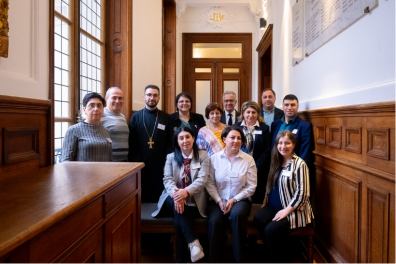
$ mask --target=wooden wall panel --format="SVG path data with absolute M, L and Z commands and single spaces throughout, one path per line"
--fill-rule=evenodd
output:
M 176 112 L 175 102 L 176 92 L 176 4 L 174 0 L 163 0 L 163 67 L 163 88 L 162 96 L 164 105 L 163 106 L 164 111 L 170 114 Z
M 103 230 L 99 229 L 87 239 L 66 257 L 59 263 L 101 263 L 103 260 Z
M 388 244 L 389 230 L 388 226 L 389 222 L 389 197 L 390 195 L 370 186 L 368 186 L 367 191 L 367 221 L 368 225 L 367 234 L 367 262 L 376 263 L 386 263 L 388 256 Z
M 53 154 L 51 150 L 51 146 L 53 139 L 51 130 L 53 126 L 51 119 L 51 101 L 30 99 L 0 95 L 0 180 L 7 178 L 34 172 L 40 168 L 51 165 L 51 161 Z
M 342 126 L 329 126 L 329 130 L 328 135 L 329 135 L 328 144 L 329 146 L 337 149 L 341 149 L 342 141 Z
M 316 196 L 321 198 L 316 200 L 316 206 L 322 208 L 326 208 L 326 210 L 318 210 L 315 216 L 319 220 L 315 222 L 318 229 L 323 230 L 322 236 L 326 239 L 326 242 L 334 247 L 343 259 L 347 262 L 357 262 L 359 236 L 358 238 L 359 223 L 358 219 L 359 213 L 359 198 L 361 191 L 361 183 L 350 179 L 336 172 L 320 168 L 317 171 L 316 186 L 315 190 Z M 354 252 L 354 255 L 348 255 L 347 252 Z M 329 214 L 329 212 L 335 212 L 336 210 L 337 214 Z M 344 256 L 348 256 L 346 259 Z
M 256 98 L 261 98 L 262 92 L 265 88 L 272 88 L 272 58 L 273 28 L 273 24 L 269 24 L 258 45 L 256 50 L 258 54 L 258 90 L 258 97 Z M 259 103 L 262 108 L 262 103 L 261 99 L 258 99 Z
M 132 105 L 132 28 L 132 15 L 133 1 L 129 0 L 115 0 L 106 2 L 106 89 L 115 86 L 121 88 L 124 94 L 124 105 L 122 111 L 128 121 L 131 117 Z
M 105 262 L 110 263 L 134 263 L 139 262 L 139 258 L 140 252 L 136 252 L 136 248 L 137 236 L 141 234 L 136 234 L 137 226 L 140 218 L 140 214 L 138 215 L 138 199 L 138 195 L 137 195 L 125 205 L 125 207 L 115 214 L 111 218 L 105 225 Z
M 340 262 L 395 262 L 395 256 L 395 101 L 321 109 L 301 112 L 300 115 L 313 124 L 315 140 L 315 157 L 316 177 L 312 182 L 312 198 L 315 202 L 314 210 L 318 239 L 326 250 L 323 254 L 331 261 Z
M 395 234 L 395 197 L 396 196 L 392 195 L 390 197 L 390 205 L 389 224 L 389 234 L 388 255 L 388 262 L 391 263 L 395 263 L 395 252 L 391 249 L 395 249 L 395 236 L 390 234 Z

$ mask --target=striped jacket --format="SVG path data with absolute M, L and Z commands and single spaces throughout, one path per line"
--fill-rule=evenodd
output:
M 291 171 L 290 177 L 282 173 L 280 176 L 279 189 L 279 194 L 283 208 L 285 208 L 289 205 L 297 208 L 287 216 L 290 224 L 290 229 L 296 229 L 294 228 L 304 227 L 311 222 L 314 217 L 313 214 L 311 205 L 309 201 L 310 192 L 309 177 L 309 172 L 308 167 L 304 161 L 295 154 L 294 154 L 291 161 L 284 170 Z M 270 193 L 266 193 L 266 197 L 268 197 Z

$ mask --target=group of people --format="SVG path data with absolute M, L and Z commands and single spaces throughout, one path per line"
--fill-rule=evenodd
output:
M 177 112 L 170 115 L 158 109 L 157 105 L 160 99 L 160 89 L 154 85 L 148 85 L 144 91 L 145 108 L 134 113 L 128 125 L 124 116 L 121 112 L 124 98 L 121 88 L 113 87 L 108 89 L 105 98 L 96 93 L 89 93 L 84 97 L 83 108 L 86 120 L 70 127 L 65 134 L 62 151 L 62 161 L 114 161 L 145 162 L 145 167 L 141 170 L 142 202 L 158 202 L 158 209 L 151 216 L 156 217 L 173 215 L 177 239 L 177 262 L 185 262 L 187 258 L 186 249 L 190 249 L 191 262 L 195 262 L 205 256 L 194 229 L 193 220 L 198 217 L 208 218 L 207 225 L 209 262 L 221 262 L 223 241 L 223 237 L 227 227 L 231 226 L 233 234 L 233 251 L 236 262 L 244 262 L 246 257 L 244 251 L 247 234 L 247 222 L 253 202 L 262 204 L 262 208 L 255 214 L 254 220 L 261 238 L 268 248 L 273 261 L 282 260 L 282 237 L 296 228 L 303 227 L 312 221 L 313 215 L 309 199 L 309 168 L 312 163 L 313 138 L 312 125 L 298 116 L 298 100 L 295 95 L 289 94 L 283 98 L 283 111 L 275 107 L 276 94 L 272 89 L 266 89 L 262 92 L 261 105 L 253 101 L 243 102 L 240 113 L 236 110 L 237 100 L 235 93 L 227 91 L 223 94 L 224 111 L 217 103 L 209 103 L 204 111 L 207 123 L 201 114 L 193 113 L 193 98 L 187 93 L 180 93 L 175 99 Z

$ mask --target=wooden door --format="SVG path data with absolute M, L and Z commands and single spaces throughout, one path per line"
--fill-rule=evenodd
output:
M 252 54 L 251 41 L 251 34 L 206 33 L 183 33 L 183 86 L 182 91 L 190 93 L 193 98 L 194 102 L 192 111 L 197 113 L 204 114 L 204 110 L 207 104 L 213 102 L 217 102 L 222 108 L 222 95 L 224 91 L 231 90 L 236 93 L 238 102 L 236 108 L 240 109 L 241 104 L 246 101 L 251 99 L 251 58 Z M 240 57 L 227 58 L 223 56 L 216 57 L 216 52 L 215 56 L 202 58 L 194 57 L 193 52 L 193 45 L 198 44 L 209 44 L 239 44 L 240 48 Z

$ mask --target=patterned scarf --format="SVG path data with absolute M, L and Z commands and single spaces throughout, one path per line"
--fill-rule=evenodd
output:
M 184 170 L 182 174 L 181 187 L 183 189 L 187 187 L 191 184 L 191 172 L 190 167 L 191 161 L 192 159 L 187 158 L 183 158 Z
M 254 143 L 254 138 L 253 133 L 255 129 L 254 125 L 251 130 L 246 126 L 243 126 L 243 128 L 246 138 L 246 144 L 242 146 L 241 150 L 246 153 L 252 156 L 253 155 Z

